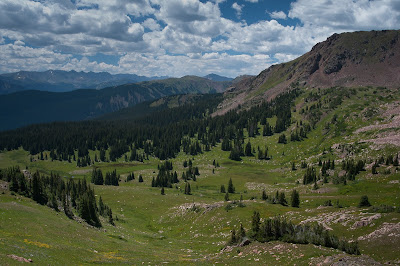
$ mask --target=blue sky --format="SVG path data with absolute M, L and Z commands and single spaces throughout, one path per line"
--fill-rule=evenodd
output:
M 323 41 L 334 33 L 364 30 L 400 29 L 400 0 L 298 0 L 294 1 L 250 0 L 61 0 L 0 0 L 0 73 L 14 72 L 22 70 L 31 71 L 42 71 L 50 69 L 120 73 L 127 73 L 150 76 L 171 76 L 178 77 L 191 74 L 201 76 L 214 73 L 230 77 L 246 74 L 256 74 L 273 64 L 289 61 L 308 51 L 318 42 Z

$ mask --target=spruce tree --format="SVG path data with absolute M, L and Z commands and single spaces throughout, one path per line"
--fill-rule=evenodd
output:
M 224 200 L 227 201 L 229 201 L 229 194 L 227 191 L 224 197 Z
M 239 231 L 237 235 L 239 241 L 241 242 L 246 236 L 246 232 L 244 228 L 243 227 L 242 223 L 241 222 Z
M 261 195 L 262 200 L 267 200 L 268 198 L 268 197 L 265 190 L 262 191 L 262 197 Z
M 99 204 L 98 202 L 99 206 L 98 208 L 99 210 L 99 214 L 102 216 L 104 216 L 105 212 L 104 213 L 105 209 L 105 206 L 103 202 L 101 195 L 99 198 Z
M 286 135 L 285 134 L 281 134 L 278 139 L 278 143 L 286 144 L 287 142 Z
M 233 184 L 231 177 L 228 184 L 228 193 L 235 193 L 235 186 L 234 188 Z
M 231 238 L 229 242 L 229 244 L 230 244 L 232 245 L 237 243 L 237 238 L 235 229 L 232 229 L 231 234 Z
M 296 207 L 298 208 L 300 203 L 300 199 L 299 194 L 297 191 L 298 190 L 293 190 L 291 194 L 291 205 L 292 207 Z
M 287 201 L 285 195 L 285 194 L 286 193 L 283 192 L 279 193 L 279 201 L 278 199 L 279 204 L 284 205 L 282 206 L 287 206 Z
M 246 144 L 245 151 L 245 155 L 248 156 L 253 156 L 252 151 L 252 149 L 250 141 Z
M 260 213 L 258 211 L 254 211 L 253 213 L 252 220 L 252 225 L 251 229 L 253 236 L 255 236 L 259 233 L 260 229 Z
M 226 193 L 225 186 L 223 185 L 221 185 L 220 190 L 221 193 Z
M 165 191 L 163 186 L 161 189 L 161 195 L 165 195 Z
M 113 220 L 112 210 L 110 209 L 108 209 L 108 216 L 109 220 L 108 221 L 111 225 L 115 226 L 114 219 Z

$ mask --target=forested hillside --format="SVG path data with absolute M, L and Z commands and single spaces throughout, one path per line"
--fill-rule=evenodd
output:
M 201 94 L 223 92 L 230 84 L 230 82 L 216 82 L 203 78 L 188 76 L 178 79 L 169 79 L 157 81 L 150 81 L 137 84 L 129 84 L 97 90 L 78 90 L 62 93 L 39 91 L 26 91 L 4 95 L 0 95 L 0 130 L 11 129 L 31 124 L 58 121 L 78 121 L 91 119 L 101 115 L 119 110 L 143 102 L 161 98 L 169 95 L 188 94 L 193 94 L 197 93 Z

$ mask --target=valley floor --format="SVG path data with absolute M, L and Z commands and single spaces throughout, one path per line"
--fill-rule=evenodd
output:
M 372 132 L 368 129 L 350 134 L 337 134 L 328 125 L 334 114 L 325 115 L 304 141 L 278 144 L 278 134 L 268 137 L 259 136 L 250 139 L 252 147 L 269 148 L 271 160 L 260 160 L 255 157 L 242 157 L 242 161 L 228 160 L 229 152 L 221 150 L 221 144 L 197 156 L 188 156 L 182 152 L 171 161 L 179 179 L 184 171 L 183 162 L 190 159 L 200 172 L 196 181 L 190 181 L 192 195 L 184 195 L 185 182 L 181 180 L 171 188 L 165 188 L 165 195 L 161 195 L 160 188 L 151 187 L 152 178 L 157 176 L 159 160 L 151 157 L 143 162 L 125 162 L 122 158 L 116 162 L 96 163 L 96 167 L 105 172 L 115 170 L 122 176 L 119 187 L 93 185 L 97 199 L 101 196 L 104 202 L 112 208 L 116 226 L 111 225 L 102 217 L 103 228 L 94 228 L 83 222 L 69 219 L 62 213 L 38 204 L 31 199 L 9 192 L 6 182 L 0 181 L 0 262 L 4 265 L 18 264 L 18 258 L 30 259 L 36 264 L 94 264 L 100 263 L 123 264 L 166 264 L 295 265 L 375 265 L 385 263 L 400 264 L 400 213 L 396 211 L 400 204 L 400 170 L 393 165 L 382 163 L 377 169 L 378 174 L 371 174 L 374 161 L 381 157 L 399 153 L 400 147 L 392 143 L 373 143 L 358 140 L 374 139 L 386 131 Z M 243 247 L 226 245 L 234 228 L 238 231 L 241 223 L 247 232 L 251 229 L 253 211 L 258 211 L 262 220 L 280 215 L 296 224 L 319 224 L 340 238 L 358 242 L 361 255 L 350 255 L 338 250 L 310 244 L 297 244 L 274 241 L 266 243 L 253 242 Z M 37 171 L 44 174 L 57 173 L 63 177 L 77 179 L 90 179 L 92 167 L 77 168 L 76 162 L 41 160 L 31 160 L 28 151 L 20 150 L 0 152 L 0 169 L 15 165 L 32 172 Z M 306 169 L 299 167 L 302 161 L 314 166 L 320 172 L 318 160 L 335 160 L 335 169 L 328 172 L 328 184 L 320 180 L 315 184 L 302 185 Z M 343 174 L 341 167 L 342 159 L 353 158 L 352 152 L 366 161 L 365 171 L 361 171 L 354 180 L 334 185 L 332 179 Z M 270 198 L 278 191 L 285 192 L 288 202 L 293 188 L 300 192 L 300 208 L 269 203 L 261 198 L 263 189 Z M 337 112 L 349 112 L 346 122 L 352 133 L 371 122 L 351 115 L 362 113 L 363 105 L 357 106 L 354 102 L 348 106 L 343 106 Z M 367 195 L 372 206 L 396 206 L 394 211 L 385 213 L 369 207 L 358 207 L 362 195 Z M 229 194 L 229 201 L 225 201 L 225 193 L 220 192 L 221 184 L 227 188 L 229 179 L 233 181 L 235 193 Z M 126 182 L 127 175 L 134 172 L 136 179 Z M 139 174 L 145 182 L 138 183 Z M 214 160 L 219 163 L 220 167 L 213 166 Z M 296 102 L 299 107 L 305 102 Z M 91 157 L 94 158 L 94 151 L 90 151 Z M 296 167 L 292 169 L 293 161 Z

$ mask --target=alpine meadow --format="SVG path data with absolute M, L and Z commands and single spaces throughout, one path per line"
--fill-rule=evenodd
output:
M 95 16 L 96 12 L 114 12 L 104 8 L 105 3 L 63 1 L 68 4 L 26 1 L 19 12 L 30 8 L 51 18 L 55 14 L 70 14 L 66 21 L 46 31 L 40 19 L 19 32 L 17 18 L 11 22 L 0 19 L 0 58 L 8 56 L 5 46 L 14 45 L 14 55 L 0 64 L 0 253 L 0 264 L 77 265 L 95 264 L 162 265 L 363 265 L 400 264 L 400 29 L 400 7 L 393 2 L 393 11 L 397 16 L 389 30 L 367 26 L 334 31 L 332 24 L 316 19 L 314 37 L 319 40 L 322 29 L 332 26 L 332 32 L 304 52 L 272 62 L 265 58 L 264 68 L 253 68 L 243 62 L 232 68 L 204 56 L 186 51 L 190 46 L 205 45 L 201 37 L 211 29 L 199 22 L 212 23 L 211 14 L 217 13 L 226 31 L 208 39 L 216 54 L 243 60 L 251 55 L 239 54 L 255 35 L 233 46 L 234 33 L 229 27 L 252 31 L 251 16 L 270 16 L 269 27 L 284 27 L 305 34 L 310 24 L 304 16 L 318 9 L 317 4 L 307 10 L 299 9 L 307 0 L 289 1 L 286 7 L 271 4 L 261 13 L 249 7 L 268 5 L 261 0 L 251 1 L 133 1 L 123 5 L 130 10 L 129 26 L 124 35 L 119 36 L 124 18 L 109 21 L 110 16 L 93 23 L 73 24 L 80 16 Z M 18 50 L 12 36 L 22 35 L 25 49 L 48 51 L 37 61 L 16 67 Z M 278 49 L 296 50 L 281 39 L 275 44 L 270 36 L 268 42 L 276 58 L 283 53 Z M 130 71 L 123 68 L 132 47 L 147 55 L 146 59 L 131 55 L 136 60 Z M 170 67 L 194 73 L 159 71 L 166 57 L 171 60 Z M 40 44 L 34 35 L 55 36 L 51 45 Z M 65 55 L 68 62 L 52 71 L 47 62 L 59 62 Z M 162 49 L 148 57 L 154 42 L 165 42 Z M 171 43 L 157 35 L 165 31 L 177 42 Z M 189 31 L 203 31 L 188 45 Z M 138 26 L 143 27 L 142 38 L 131 36 Z M 205 75 L 200 68 L 213 67 L 214 74 Z M 186 26 L 177 22 L 177 16 L 187 11 L 183 20 Z M 143 60 L 149 63 L 158 58 L 154 66 L 141 66 Z M 260 30 L 256 36 L 278 34 Z M 8 19 L 11 5 L 0 16 Z M 91 61 L 83 68 L 82 56 Z M 188 11 L 195 2 L 198 6 L 192 13 Z M 181 31 L 172 32 L 178 24 L 182 26 Z M 149 43 L 145 48 L 137 48 L 142 42 Z M 112 63 L 118 53 L 119 65 Z M 41 5 L 52 8 L 37 11 Z M 88 37 L 75 41 L 76 35 Z M 340 15 L 331 22 L 340 23 Z M 51 53 L 57 54 L 57 59 L 50 59 Z

